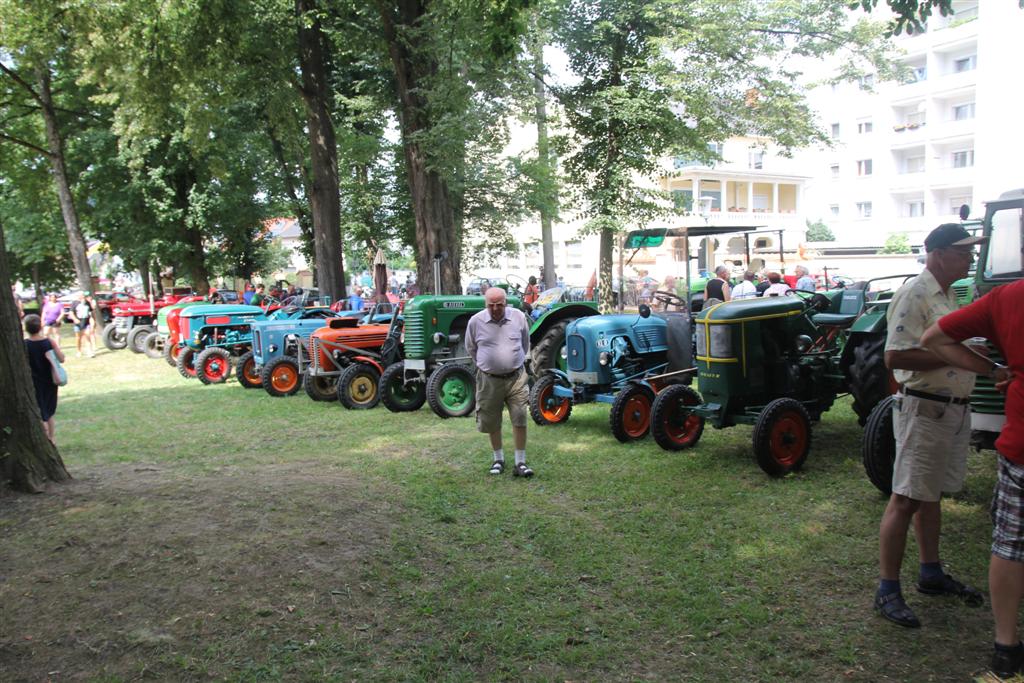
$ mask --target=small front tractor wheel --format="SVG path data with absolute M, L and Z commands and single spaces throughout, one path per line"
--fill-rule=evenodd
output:
M 472 370 L 466 366 L 457 364 L 448 364 L 440 367 L 431 374 L 426 384 L 426 392 L 427 400 L 431 408 L 441 418 L 459 417 L 465 417 L 471 414 L 475 407 L 475 380 Z
M 699 393 L 690 387 L 683 385 L 672 385 L 659 392 L 654 401 L 651 411 L 651 432 L 656 442 L 665 450 L 676 451 L 695 446 L 701 437 L 705 426 L 705 419 L 693 413 L 692 407 L 699 405 L 703 402 Z
M 301 379 L 296 358 L 289 356 L 281 356 L 271 361 L 263 367 L 261 380 L 263 388 L 271 395 L 277 397 L 289 396 L 295 394 L 300 388 Z
M 195 363 L 196 355 L 193 349 L 186 347 L 181 348 L 176 360 L 176 366 L 180 374 L 187 379 L 197 378 L 197 371 Z
M 155 331 L 151 326 L 137 326 L 128 332 L 126 339 L 127 348 L 134 353 L 141 354 L 145 352 L 145 348 L 144 344 L 147 337 Z
M 305 392 L 312 400 L 320 402 L 331 402 L 337 400 L 338 396 L 337 391 L 337 387 L 338 377 L 334 375 L 327 376 L 321 375 L 312 376 L 308 368 L 304 373 L 302 382 Z
M 853 350 L 853 359 L 847 371 L 850 392 L 853 397 L 853 409 L 858 416 L 859 424 L 864 425 L 875 406 L 888 396 L 894 393 L 890 384 L 890 373 L 884 362 L 884 349 L 886 338 L 883 334 L 862 337 L 856 341 Z
M 347 409 L 370 409 L 375 407 L 380 400 L 379 382 L 380 376 L 375 367 L 367 363 L 354 363 L 343 370 L 337 381 L 336 391 L 339 402 Z
M 404 382 L 404 362 L 398 362 L 387 367 L 381 376 L 379 387 L 382 402 L 391 412 L 410 412 L 420 409 L 426 400 L 425 383 L 419 380 L 407 383 Z
M 104 344 L 111 351 L 123 349 L 127 346 L 127 341 L 124 334 L 117 327 L 115 323 L 109 323 L 103 329 L 101 337 Z
M 262 376 L 255 363 L 254 352 L 250 350 L 239 357 L 236 363 L 236 370 L 239 383 L 242 387 L 248 389 L 262 387 Z
M 791 398 L 780 398 L 769 402 L 756 421 L 753 432 L 753 446 L 758 464 L 768 475 L 778 477 L 800 469 L 808 456 L 811 440 L 811 424 L 809 415 L 801 403 Z
M 893 411 L 896 398 L 891 396 L 878 403 L 869 415 L 862 437 L 862 459 L 866 474 L 873 485 L 886 496 L 891 495 L 893 474 L 896 451 L 893 427 Z
M 562 354 L 566 344 L 566 330 L 572 319 L 564 319 L 554 324 L 545 332 L 543 336 L 531 350 L 531 370 L 534 376 L 539 376 L 544 370 L 555 369 L 566 370 L 566 360 Z
M 164 347 L 166 339 L 164 335 L 155 332 L 147 336 L 144 345 L 144 351 L 147 357 L 154 359 L 158 359 L 164 357 Z
M 550 425 L 563 423 L 569 419 L 573 405 L 571 398 L 558 397 L 554 395 L 554 390 L 560 381 L 558 377 L 547 372 L 536 381 L 530 391 L 529 398 L 529 406 L 531 417 L 537 425 Z
M 225 348 L 214 347 L 203 350 L 196 358 L 195 363 L 197 377 L 204 384 L 220 384 L 226 382 L 230 375 L 232 367 L 230 354 Z
M 651 421 L 651 410 L 655 397 L 654 392 L 646 386 L 634 383 L 628 385 L 618 392 L 613 402 L 609 418 L 612 433 L 619 441 L 625 443 L 644 438 L 649 432 Z
M 173 343 L 168 340 L 164 345 L 164 358 L 167 363 L 173 367 L 177 367 L 177 359 L 181 351 L 182 347 L 175 343 Z

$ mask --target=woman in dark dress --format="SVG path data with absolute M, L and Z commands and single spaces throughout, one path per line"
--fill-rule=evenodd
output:
M 24 318 L 25 331 L 30 336 L 24 341 L 38 406 L 41 414 L 44 431 L 51 442 L 55 444 L 55 430 L 54 415 L 57 407 L 58 387 L 53 381 L 52 365 L 45 354 L 52 349 L 59 360 L 64 363 L 65 359 L 58 342 L 45 336 L 42 332 L 41 318 L 37 315 L 29 315 Z

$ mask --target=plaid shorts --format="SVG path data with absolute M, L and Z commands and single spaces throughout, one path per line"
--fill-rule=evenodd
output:
M 998 478 L 994 491 L 991 509 L 993 528 L 991 551 L 993 555 L 1009 561 L 1024 562 L 1024 466 L 1015 464 L 1000 455 Z

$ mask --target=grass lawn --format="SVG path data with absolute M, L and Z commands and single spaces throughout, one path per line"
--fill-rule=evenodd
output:
M 92 359 L 68 358 L 69 386 L 62 390 L 57 416 L 58 444 L 73 481 L 37 496 L 0 496 L 0 680 L 59 680 L 606 681 L 964 681 L 983 674 L 991 649 L 991 612 L 915 593 L 916 549 L 911 540 L 904 575 L 905 593 L 926 626 L 913 632 L 885 623 L 870 610 L 877 573 L 877 527 L 885 502 L 865 478 L 860 461 L 860 430 L 845 398 L 815 426 L 813 450 L 803 472 L 777 481 L 764 475 L 752 458 L 750 427 L 706 431 L 697 448 L 681 453 L 662 452 L 652 440 L 622 446 L 608 431 L 606 405 L 578 406 L 566 426 L 530 429 L 528 453 L 536 478 L 488 477 L 489 448 L 471 419 L 443 421 L 429 412 L 349 411 L 299 395 L 281 400 L 232 382 L 211 388 L 182 378 L 164 362 L 123 351 L 102 352 Z M 990 491 L 994 482 L 994 453 L 973 454 L 966 490 L 944 503 L 943 557 L 958 577 L 987 590 Z

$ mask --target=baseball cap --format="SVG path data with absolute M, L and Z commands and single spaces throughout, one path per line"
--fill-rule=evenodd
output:
M 941 224 L 927 235 L 924 242 L 927 253 L 952 246 L 966 246 L 979 244 L 987 241 L 987 237 L 981 236 L 972 236 L 962 225 L 954 223 Z

